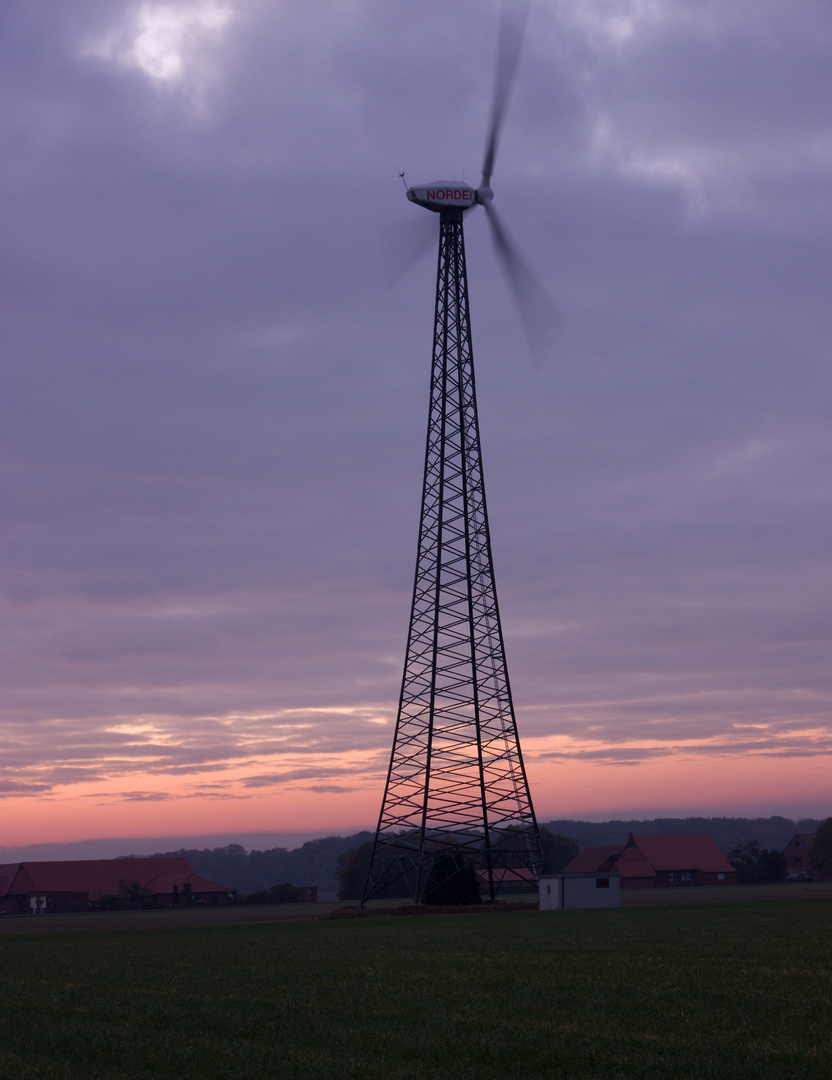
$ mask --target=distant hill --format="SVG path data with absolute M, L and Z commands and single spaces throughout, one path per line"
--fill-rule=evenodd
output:
M 317 885 L 320 891 L 333 892 L 337 890 L 335 871 L 339 855 L 356 847 L 372 838 L 373 832 L 362 831 L 346 837 L 330 836 L 306 842 L 300 847 L 292 850 L 281 848 L 248 851 L 240 845 L 234 844 L 212 849 L 184 849 L 153 854 L 187 856 L 197 872 L 221 884 L 245 893 L 266 889 L 275 884 Z
M 775 816 L 767 818 L 698 817 L 624 821 L 616 820 L 596 823 L 576 820 L 557 820 L 541 823 L 552 832 L 563 834 L 575 840 L 582 847 L 626 843 L 629 833 L 650 835 L 687 834 L 709 834 L 724 854 L 739 843 L 756 839 L 762 847 L 781 851 L 796 832 L 813 832 L 821 822 L 814 819 L 802 819 L 796 822 L 784 817 Z
M 309 841 L 295 849 L 278 848 L 248 851 L 238 843 L 211 849 L 183 849 L 153 854 L 187 856 L 197 872 L 242 893 L 255 892 L 277 884 L 317 885 L 321 892 L 336 892 L 335 870 L 339 856 L 372 838 L 372 831 L 362 831 L 348 836 L 330 836 Z M 712 836 L 720 850 L 726 853 L 738 843 L 754 839 L 763 847 L 782 850 L 795 833 L 814 831 L 820 822 L 813 819 L 803 819 L 796 822 L 784 817 L 756 818 L 692 817 L 645 820 L 594 822 L 575 820 L 555 820 L 541 823 L 553 833 L 560 833 L 576 841 L 581 847 L 625 843 L 630 832 L 637 834 L 667 834 L 704 833 Z

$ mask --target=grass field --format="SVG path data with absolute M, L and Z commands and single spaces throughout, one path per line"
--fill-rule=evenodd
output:
M 832 901 L 807 899 L 575 912 L 511 912 L 174 928 L 4 935 L 0 943 L 5 989 L 0 1018 L 0 1076 L 12 1078 L 272 1078 L 424 1080 L 516 1080 L 530 1077 L 665 1080 L 669 1078 L 832 1079 Z

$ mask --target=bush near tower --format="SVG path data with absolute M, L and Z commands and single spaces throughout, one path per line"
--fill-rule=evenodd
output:
M 424 898 L 426 904 L 447 906 L 477 904 L 482 902 L 479 883 L 474 865 L 458 850 L 450 850 L 440 855 L 435 859 L 429 876 Z

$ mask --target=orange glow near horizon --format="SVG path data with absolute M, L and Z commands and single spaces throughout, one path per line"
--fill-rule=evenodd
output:
M 311 791 L 300 782 L 253 790 L 223 775 L 222 793 L 212 794 L 205 788 L 216 776 L 190 777 L 188 786 L 197 790 L 179 795 L 168 777 L 149 775 L 131 777 L 130 785 L 138 794 L 125 796 L 125 780 L 59 789 L 49 796 L 8 798 L 4 801 L 2 845 L 11 846 L 121 837 L 130 838 L 295 832 L 348 833 L 375 826 L 384 782 L 375 770 L 351 775 L 348 789 Z M 676 753 L 629 764 L 544 756 L 565 749 L 546 740 L 529 739 L 526 749 L 527 767 L 538 819 L 592 819 L 698 815 L 705 816 L 826 816 L 832 813 L 832 755 L 794 756 Z

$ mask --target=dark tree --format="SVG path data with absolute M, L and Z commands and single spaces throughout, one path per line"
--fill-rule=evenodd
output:
M 335 874 L 339 886 L 337 899 L 356 901 L 361 899 L 372 855 L 374 839 L 372 838 L 339 856 Z M 374 899 L 408 898 L 407 887 L 403 880 L 399 880 L 375 893 Z
M 571 861 L 578 855 L 580 848 L 576 841 L 562 834 L 550 832 L 547 828 L 541 827 L 539 831 L 544 860 L 544 872 L 548 874 L 556 874 L 562 872 Z
M 732 866 L 737 870 L 741 884 L 755 884 L 780 882 L 786 879 L 787 871 L 787 862 L 782 852 L 760 847 L 756 840 L 752 840 L 736 845 L 727 855 Z
M 329 836 L 310 841 L 291 851 L 281 848 L 248 851 L 239 844 L 230 844 L 224 847 L 211 849 L 180 849 L 176 851 L 154 853 L 159 856 L 183 856 L 188 857 L 197 873 L 246 894 L 268 889 L 273 883 L 291 881 L 306 885 L 315 885 L 326 891 L 336 888 L 335 870 L 337 858 L 373 836 L 367 831 L 347 836 Z
M 124 879 L 119 879 L 119 895 L 127 898 L 130 902 L 131 908 L 150 906 L 153 902 L 153 895 L 150 890 L 144 887 L 136 880 L 128 881 Z
M 810 865 L 817 870 L 832 872 L 832 816 L 821 823 L 817 828 L 808 856 Z
M 453 906 L 482 903 L 475 867 L 458 851 L 451 850 L 444 853 L 434 860 L 425 890 L 424 899 L 425 904 Z
M 372 856 L 373 840 L 369 840 L 355 848 L 340 855 L 337 864 L 335 874 L 339 886 L 338 895 L 339 900 L 360 900 Z

